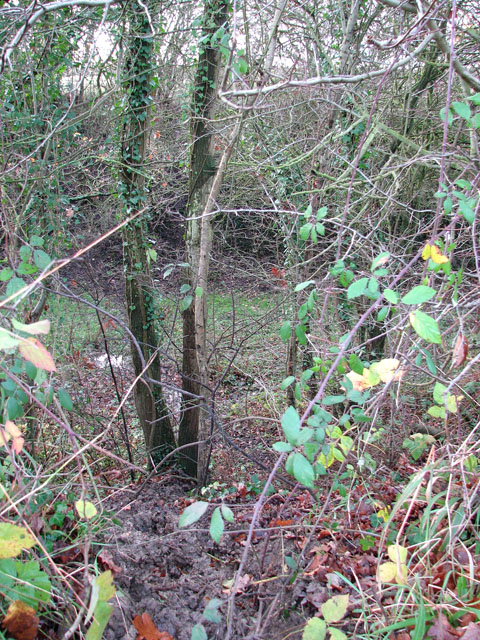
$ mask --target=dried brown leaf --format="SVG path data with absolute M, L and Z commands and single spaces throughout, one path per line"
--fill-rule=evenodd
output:
M 34 609 L 22 601 L 16 600 L 11 603 L 9 607 L 6 615 L 2 623 L 2 627 L 6 630 L 8 634 L 16 640 L 35 640 L 38 631 L 39 623 L 39 619 L 36 615 Z
M 457 337 L 452 354 L 452 360 L 451 367 L 452 369 L 461 366 L 465 361 L 468 354 L 468 343 L 463 333 L 460 332 Z
M 157 628 L 148 614 L 145 611 L 141 616 L 137 615 L 133 620 L 133 624 L 138 633 L 137 640 L 174 640 L 171 635 L 166 632 L 162 632 Z
M 456 640 L 460 635 L 458 631 L 452 627 L 448 621 L 447 617 L 443 614 L 439 614 L 432 626 L 430 628 L 427 633 L 427 637 L 433 638 L 435 640 Z

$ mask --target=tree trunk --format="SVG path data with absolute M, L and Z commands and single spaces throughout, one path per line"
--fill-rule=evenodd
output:
M 175 443 L 173 431 L 160 384 L 161 370 L 159 357 L 156 352 L 157 342 L 152 287 L 148 256 L 148 248 L 145 240 L 146 232 L 144 218 L 138 217 L 125 227 L 123 233 L 127 314 L 129 326 L 141 347 L 141 354 L 133 343 L 132 353 L 135 375 L 138 379 L 134 392 L 136 409 L 144 435 L 149 464 L 158 462 L 167 450 L 171 450 Z M 126 102 L 123 115 L 121 143 L 121 193 L 124 204 L 124 210 L 129 216 L 141 210 L 145 203 L 145 189 L 143 169 L 150 116 L 150 96 L 151 60 L 153 50 L 149 20 L 144 9 L 137 5 L 133 5 L 130 14 L 130 43 L 126 58 L 123 84 Z
M 193 444 L 182 451 L 183 464 L 186 471 L 197 478 L 200 485 L 205 483 L 209 453 L 208 439 L 211 433 L 211 417 L 208 411 L 209 406 L 208 369 L 206 346 L 206 323 L 207 315 L 206 298 L 211 238 L 211 219 L 207 212 L 207 206 L 217 169 L 213 152 L 214 138 L 211 123 L 213 119 L 221 59 L 219 48 L 212 41 L 213 36 L 227 20 L 227 3 L 222 0 L 206 0 L 203 19 L 202 42 L 194 83 L 194 91 L 192 101 L 192 122 L 191 126 L 192 146 L 190 159 L 189 196 L 187 207 L 187 218 L 186 249 L 188 266 L 187 281 L 193 301 L 184 309 L 183 340 L 183 388 L 185 392 L 178 445 Z

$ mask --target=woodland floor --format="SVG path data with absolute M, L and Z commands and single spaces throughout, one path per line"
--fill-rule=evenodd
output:
M 193 500 L 193 485 L 173 466 L 148 481 L 128 482 L 127 470 L 106 469 L 110 490 L 104 485 L 105 507 L 119 521 L 104 530 L 99 560 L 102 567 L 114 571 L 117 593 L 114 611 L 104 636 L 106 640 L 137 639 L 136 617 L 148 614 L 156 627 L 145 640 L 190 640 L 193 625 L 203 623 L 210 639 L 225 638 L 232 586 L 244 549 L 253 511 L 267 473 L 276 457 L 270 446 L 279 438 L 278 421 L 272 418 L 264 402 L 247 409 L 258 418 L 252 422 L 241 409 L 246 384 L 241 371 L 232 370 L 232 376 L 218 393 L 219 416 L 230 410 L 229 437 L 235 447 L 218 435 L 210 486 L 200 499 L 212 501 L 209 510 L 197 524 L 183 531 L 178 528 L 179 515 Z M 255 640 L 300 640 L 306 620 L 319 614 L 321 605 L 333 595 L 349 594 L 350 602 L 347 617 L 335 626 L 351 636 L 369 637 L 360 613 L 365 597 L 371 602 L 370 611 L 388 609 L 395 595 L 387 589 L 380 596 L 376 579 L 382 522 L 375 516 L 380 507 L 388 507 L 395 499 L 409 474 L 415 471 L 402 453 L 393 468 L 380 458 L 375 476 L 364 483 L 357 481 L 345 497 L 341 490 L 329 491 L 331 482 L 325 482 L 315 505 L 311 494 L 287 479 L 277 478 L 258 520 L 235 599 L 232 638 Z M 83 402 L 92 416 L 98 412 L 108 418 L 118 405 L 108 366 L 96 367 L 97 349 L 72 354 L 72 374 L 78 394 L 74 400 L 77 405 Z M 80 293 L 83 285 L 89 291 L 89 282 L 79 285 L 92 270 L 102 275 L 96 278 L 98 299 L 105 306 L 122 305 L 122 291 L 113 265 L 102 262 L 102 252 L 95 251 L 83 266 L 73 265 L 66 274 L 71 286 Z M 212 510 L 223 501 L 234 511 L 235 523 L 228 524 L 219 545 L 211 539 L 208 529 Z M 124 391 L 130 378 L 128 351 L 124 344 L 124 362 L 115 368 L 119 393 Z M 201 617 L 206 605 L 211 598 L 221 598 L 220 622 L 212 623 Z M 106 448 L 121 446 L 121 424 L 116 432 Z M 125 409 L 126 424 L 134 424 L 134 412 L 127 402 Z M 178 399 L 172 394 L 167 398 L 175 414 Z M 168 379 L 179 384 L 174 370 L 166 371 Z M 140 434 L 133 442 L 139 452 L 142 446 Z M 403 429 L 408 432 L 408 421 L 416 419 L 405 415 Z M 102 336 L 98 333 L 96 342 L 102 344 Z M 232 419 L 232 406 L 237 407 Z

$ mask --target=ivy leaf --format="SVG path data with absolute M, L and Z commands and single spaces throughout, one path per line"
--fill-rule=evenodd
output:
M 416 312 L 409 314 L 410 323 L 418 335 L 429 343 L 441 344 L 441 334 L 436 320 L 418 309 Z
M 419 285 L 410 290 L 410 291 L 401 298 L 401 302 L 408 305 L 413 305 L 420 304 L 429 300 L 436 295 L 436 291 L 431 287 L 423 285 Z
M 298 452 L 294 454 L 293 463 L 293 474 L 296 480 L 303 485 L 309 488 L 313 489 L 314 473 L 313 467 L 305 457 Z
M 180 528 L 188 526 L 194 523 L 202 517 L 206 511 L 208 507 L 208 502 L 197 501 L 187 507 L 183 512 L 180 517 L 178 525 Z

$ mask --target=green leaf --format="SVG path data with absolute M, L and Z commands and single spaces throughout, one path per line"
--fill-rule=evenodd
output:
M 11 335 L 6 329 L 0 328 L 0 349 L 3 350 L 10 349 L 16 347 L 20 342 L 20 340 Z
M 343 619 L 347 611 L 349 603 L 349 594 L 345 595 L 340 595 L 334 596 L 325 602 L 321 607 L 321 611 L 324 618 L 327 623 L 331 623 L 338 622 Z
M 352 353 L 349 358 L 349 365 L 352 370 L 356 373 L 360 375 L 363 375 L 364 364 L 361 360 L 356 354 Z
M 224 523 L 219 506 L 213 512 L 211 519 L 209 532 L 211 537 L 218 543 L 219 543 L 224 530 Z
M 26 282 L 22 279 L 17 277 L 13 277 L 7 284 L 6 292 L 7 298 L 13 295 L 22 289 L 26 286 Z
M 284 452 L 288 452 L 292 451 L 292 445 L 286 442 L 280 441 L 278 441 L 272 445 L 272 448 L 276 451 L 280 453 Z
M 364 294 L 367 287 L 368 281 L 369 280 L 366 276 L 350 284 L 347 290 L 347 297 L 349 300 L 360 296 Z
M 308 280 L 310 281 L 305 281 L 296 285 L 295 289 L 293 290 L 296 292 L 302 291 L 303 290 L 310 286 L 315 284 L 315 281 L 313 280 Z
M 186 311 L 190 306 L 193 300 L 193 296 L 192 295 L 188 295 L 180 301 L 180 307 L 181 311 Z
M 43 246 L 44 242 L 43 238 L 40 237 L 36 235 L 31 236 L 31 237 L 29 242 L 31 246 Z
M 101 600 L 100 599 L 95 607 L 93 621 L 85 636 L 86 640 L 101 640 L 103 636 L 103 633 L 107 625 L 113 610 L 113 605 Z
M 345 401 L 347 396 L 343 395 L 337 395 L 335 396 L 327 396 L 322 400 L 322 404 L 328 406 L 334 405 L 335 404 L 339 404 Z
M 219 607 L 222 605 L 222 601 L 218 598 L 212 598 L 207 604 L 204 610 L 202 615 L 210 622 L 217 624 L 221 622 L 221 617 L 218 611 Z
M 199 286 L 195 288 L 195 294 L 197 298 L 201 299 L 203 295 L 203 287 Z
M 11 321 L 14 328 L 19 331 L 32 335 L 48 334 L 50 330 L 50 320 L 46 319 L 30 324 L 25 324 L 20 322 L 13 318 Z
M 435 406 L 430 407 L 427 412 L 428 414 L 435 418 L 445 418 L 445 410 L 444 406 L 439 406 L 433 405 Z
M 463 200 L 459 202 L 459 207 L 460 211 L 465 219 L 469 224 L 473 224 L 475 217 L 475 210 L 471 205 L 470 201 L 463 201 Z
M 429 343 L 441 344 L 441 334 L 436 320 L 418 309 L 416 312 L 409 314 L 410 323 L 418 335 Z
M 283 343 L 286 343 L 289 339 L 291 335 L 291 325 L 290 321 L 285 321 L 280 329 L 280 336 L 282 340 Z
M 233 512 L 227 505 L 223 504 L 222 503 L 221 508 L 222 516 L 227 522 L 232 523 L 234 522 L 234 516 Z
M 202 624 L 198 623 L 192 629 L 191 636 L 191 640 L 208 640 L 208 637 L 205 629 Z
M 319 618 L 316 617 L 309 619 L 304 629 L 302 636 L 302 640 L 324 640 L 326 636 L 327 628 L 325 621 Z
M 307 344 L 306 332 L 306 328 L 304 324 L 300 324 L 295 327 L 295 334 L 297 338 L 299 343 L 304 346 Z
M 294 454 L 293 463 L 293 474 L 296 480 L 303 485 L 309 488 L 313 489 L 314 473 L 313 467 L 305 457 L 298 452 Z
M 284 390 L 290 386 L 295 380 L 295 377 L 293 376 L 289 376 L 283 380 L 281 384 L 281 389 Z
M 453 206 L 453 202 L 451 197 L 447 197 L 444 201 L 443 205 L 444 211 L 445 214 L 448 215 L 451 213 Z
M 300 228 L 299 233 L 300 237 L 303 241 L 307 241 L 311 232 L 313 225 L 312 223 L 306 223 Z
M 377 322 L 383 322 L 387 316 L 389 312 L 389 308 L 387 307 L 382 307 L 377 314 L 376 317 Z
M 5 268 L 0 271 L 0 282 L 5 282 L 9 280 L 14 274 L 13 270 L 10 268 Z
M 191 290 L 191 286 L 188 284 L 182 284 L 180 288 L 180 294 L 183 295 Z
M 62 388 L 60 388 L 57 393 L 58 399 L 60 403 L 60 404 L 65 410 L 69 411 L 73 411 L 73 403 L 69 394 Z
M 408 305 L 413 305 L 420 304 L 429 300 L 435 296 L 436 292 L 433 288 L 428 286 L 422 285 L 416 286 L 401 298 L 401 302 Z
M 282 417 L 281 422 L 282 428 L 285 436 L 288 442 L 294 446 L 296 446 L 297 440 L 300 430 L 300 418 L 295 408 L 290 406 L 285 412 Z
M 202 517 L 206 511 L 208 507 L 208 502 L 197 501 L 187 507 L 180 516 L 178 526 L 180 528 L 188 526 L 194 523 Z
M 433 391 L 433 398 L 436 403 L 440 405 L 443 405 L 445 401 L 445 396 L 447 392 L 447 387 L 444 385 L 438 382 L 436 382 Z
M 50 256 L 44 251 L 40 249 L 34 250 L 34 261 L 36 265 L 39 269 L 43 270 L 48 268 L 52 261 Z
M 471 111 L 469 105 L 465 103 L 461 102 L 453 102 L 452 107 L 456 114 L 466 120 L 470 120 L 471 115 Z
M 384 290 L 384 296 L 386 300 L 392 304 L 397 304 L 399 299 L 399 295 L 394 291 L 388 288 Z

